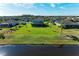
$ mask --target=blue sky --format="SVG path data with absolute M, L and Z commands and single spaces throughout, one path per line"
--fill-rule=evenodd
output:
M 24 14 L 37 15 L 48 15 L 46 16 L 50 15 L 54 16 L 54 15 L 58 16 L 62 16 L 69 15 L 79 16 L 79 3 L 6 3 L 8 4 L 2 3 L 4 4 L 0 4 L 0 16 L 8 16 L 12 15 L 10 16 L 15 15 L 20 15 Z

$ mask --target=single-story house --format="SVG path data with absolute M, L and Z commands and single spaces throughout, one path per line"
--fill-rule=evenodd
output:
M 25 17 L 23 17 L 22 20 L 28 22 L 28 19 Z
M 13 26 L 9 23 L 1 23 L 0 26 L 0 28 L 7 27 L 11 27 Z
M 66 21 L 64 22 L 65 21 L 62 22 L 58 20 L 54 20 L 54 24 L 58 26 L 62 26 L 62 28 L 69 29 L 75 29 L 73 28 L 79 29 L 79 22 Z
M 79 22 L 73 22 L 69 23 L 64 23 L 62 26 L 63 28 L 68 29 L 72 29 L 76 28 L 74 29 L 79 29 Z
M 7 21 L 3 23 L 0 23 L 0 28 L 9 27 L 7 28 L 12 27 L 18 25 L 20 23 L 14 22 Z
M 34 19 L 33 21 L 32 19 L 32 24 L 43 24 L 43 20 L 38 19 Z
M 8 28 L 18 25 L 18 23 L 0 23 L 0 28 L 3 28 L 8 27 Z
M 44 24 L 44 20 L 42 19 L 35 19 L 33 20 L 32 21 L 32 26 L 37 27 L 47 27 L 49 25 Z
M 59 20 L 53 20 L 53 23 L 58 26 L 61 26 L 61 21 Z

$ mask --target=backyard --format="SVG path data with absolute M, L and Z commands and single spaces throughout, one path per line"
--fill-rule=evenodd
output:
M 1 33 L 4 33 L 5 39 L 0 39 L 0 44 L 79 44 L 79 42 L 78 41 L 63 39 L 61 39 L 61 35 L 60 31 L 61 33 L 61 28 L 55 25 L 51 24 L 50 23 L 49 27 L 34 27 L 30 24 L 32 23 L 28 23 L 24 25 L 21 25 L 23 24 L 17 25 L 17 28 L 16 26 L 11 28 L 2 28 L 2 30 L 0 30 Z M 17 29 L 14 31 L 8 31 L 11 29 Z

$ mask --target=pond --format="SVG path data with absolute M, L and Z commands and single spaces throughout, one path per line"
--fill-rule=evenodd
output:
M 0 45 L 0 56 L 79 56 L 79 45 Z

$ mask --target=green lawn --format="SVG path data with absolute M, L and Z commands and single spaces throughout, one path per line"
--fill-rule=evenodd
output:
M 79 35 L 79 29 L 63 29 L 63 34 L 67 34 L 74 35 Z
M 61 40 L 60 35 L 61 30 L 58 26 L 54 25 L 51 24 L 49 27 L 31 27 L 33 26 L 29 23 L 25 25 L 20 25 L 21 26 L 23 27 L 17 29 L 17 30 L 13 32 L 8 34 L 8 33 L 5 34 L 6 38 L 4 40 L 0 39 L 0 44 L 79 44 L 77 41 L 62 39 L 64 40 Z M 12 27 L 15 28 L 17 27 Z M 18 25 L 18 26 L 19 26 L 19 25 Z

